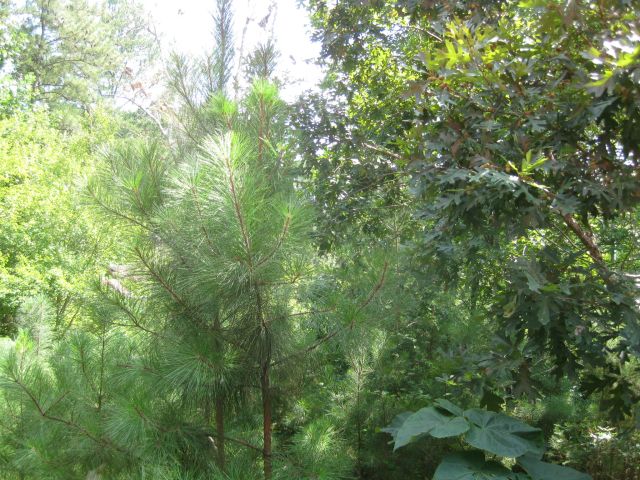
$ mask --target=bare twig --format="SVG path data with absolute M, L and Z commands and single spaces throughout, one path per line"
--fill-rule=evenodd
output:
M 129 102 L 140 110 L 155 123 L 161 133 L 164 137 L 168 139 L 169 135 L 167 131 L 163 126 L 159 118 L 154 115 L 150 110 L 134 100 L 134 99 L 127 96 L 121 95 L 114 95 L 114 97 L 119 98 L 125 100 Z

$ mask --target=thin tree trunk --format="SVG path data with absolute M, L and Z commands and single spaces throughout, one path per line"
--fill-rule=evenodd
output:
M 227 158 L 226 166 L 229 174 L 229 183 L 235 211 L 247 256 L 247 261 L 250 277 L 250 284 L 254 290 L 256 305 L 256 315 L 257 327 L 263 336 L 262 349 L 259 354 L 260 364 L 261 393 L 263 408 L 263 450 L 264 480 L 270 480 L 272 476 L 272 406 L 270 384 L 271 352 L 272 344 L 269 326 L 265 319 L 264 307 L 261 289 L 255 278 L 255 270 L 251 242 L 236 190 L 233 167 Z M 260 138 L 259 151 L 260 163 L 262 160 L 262 138 Z M 262 129 L 262 120 L 260 126 Z
M 263 454 L 264 476 L 264 480 L 270 480 L 272 476 L 272 410 L 270 384 L 270 374 L 269 361 L 263 363 L 262 367 L 261 384 L 261 388 L 263 407 Z
M 217 389 L 215 401 L 215 413 L 217 442 L 217 464 L 220 470 L 224 472 L 225 470 L 225 439 L 224 416 L 224 402 L 222 388 Z M 214 318 L 215 340 L 215 346 L 218 351 L 222 348 L 220 339 L 221 333 L 221 326 L 219 314 L 217 313 Z
M 362 447 L 362 427 L 360 405 L 360 372 L 358 372 L 357 386 L 356 395 L 356 418 L 357 440 L 356 468 L 356 470 L 361 477 L 362 473 L 361 455 Z
M 262 293 L 257 285 L 255 288 L 256 298 L 257 318 L 261 331 L 262 335 L 264 335 L 261 355 L 261 391 L 263 407 L 263 456 L 264 480 L 270 480 L 272 476 L 272 404 L 270 384 L 271 352 L 272 345 L 271 338 L 271 333 L 264 316 Z
M 218 443 L 217 460 L 217 464 L 221 471 L 225 472 L 225 440 L 224 417 L 224 403 L 220 393 L 216 398 L 215 404 L 216 430 Z
M 101 348 L 100 379 L 98 395 L 97 402 L 97 410 L 100 411 L 102 407 L 103 400 L 104 382 L 105 353 L 106 330 L 106 326 L 103 322 L 103 328 L 101 342 Z

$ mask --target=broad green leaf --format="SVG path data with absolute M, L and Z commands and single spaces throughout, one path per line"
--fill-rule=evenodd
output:
M 503 307 L 503 314 L 505 318 L 510 318 L 515 312 L 517 305 L 517 296 L 514 296 L 512 300 Z
M 455 417 L 444 415 L 433 407 L 426 407 L 416 412 L 406 419 L 399 429 L 395 437 L 395 441 L 394 450 L 406 445 L 412 441 L 417 437 L 428 433 L 437 438 L 443 438 L 455 436 L 463 434 L 469 429 L 469 425 L 467 421 L 460 417 Z
M 528 150 L 526 153 L 524 158 L 522 162 L 521 170 L 528 173 L 532 158 L 532 151 Z
M 419 410 L 408 417 L 398 430 L 395 440 L 394 450 L 406 445 L 412 441 L 416 437 L 425 434 L 435 426 L 443 421 L 446 417 L 432 407 L 426 407 Z
M 543 0 L 524 0 L 520 2 L 519 1 L 518 7 L 523 8 L 542 8 L 546 7 L 547 2 Z
M 436 426 L 428 432 L 432 436 L 436 438 L 446 438 L 460 435 L 468 431 L 470 427 L 469 423 L 465 419 L 461 417 L 454 417 L 449 419 L 441 424 Z
M 445 399 L 436 399 L 435 404 L 436 408 L 442 409 L 452 414 L 457 416 L 462 417 L 464 413 L 462 409 L 456 405 L 449 401 Z
M 512 480 L 516 478 L 513 473 L 502 465 L 496 462 L 486 462 L 483 454 L 479 452 L 467 452 L 456 454 L 448 455 L 438 467 L 433 477 L 433 480 Z
M 594 103 L 590 108 L 589 106 L 589 110 L 593 115 L 597 119 L 601 116 L 605 109 L 618 100 L 619 97 L 613 96 L 604 100 Z
M 527 279 L 528 288 L 532 291 L 538 293 L 539 293 L 540 289 L 543 285 L 533 272 L 529 271 L 524 271 L 525 275 Z
M 465 410 L 464 416 L 473 424 L 465 436 L 465 441 L 475 447 L 500 456 L 515 458 L 523 455 L 528 452 L 539 455 L 543 454 L 543 449 L 540 435 L 541 431 L 507 415 L 478 409 Z
M 400 428 L 404 423 L 413 413 L 411 412 L 402 412 L 394 417 L 391 424 L 387 427 L 381 429 L 381 431 L 387 433 L 391 434 L 395 440 L 397 433 Z
M 591 480 L 591 476 L 568 467 L 547 463 L 539 460 L 535 455 L 527 454 L 517 459 L 518 463 L 524 468 L 533 480 Z
M 545 164 L 549 159 L 543 155 L 539 155 L 535 161 L 531 164 L 528 166 L 527 173 L 532 172 L 539 167 Z M 538 188 L 547 188 L 540 185 Z
M 543 325 L 548 325 L 550 321 L 550 316 L 549 301 L 547 297 L 543 297 L 543 298 L 539 304 L 538 313 L 538 321 Z

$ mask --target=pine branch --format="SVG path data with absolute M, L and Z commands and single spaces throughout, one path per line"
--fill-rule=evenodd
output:
M 146 116 L 150 118 L 157 127 L 165 139 L 169 139 L 169 135 L 167 131 L 163 126 L 159 118 L 155 116 L 152 112 L 141 104 L 137 102 L 132 98 L 122 95 L 113 95 L 114 98 L 118 98 L 123 99 L 129 102 L 142 111 Z
M 282 281 L 261 281 L 257 282 L 258 285 L 263 286 L 277 286 L 292 285 L 298 282 L 302 278 L 306 278 L 301 272 L 297 272 L 290 280 Z
M 142 368 L 140 368 L 140 366 L 132 364 L 118 364 L 117 367 L 126 369 L 135 370 L 140 370 L 153 375 L 159 375 L 159 372 L 147 366 L 142 366 Z
M 388 263 L 389 262 L 385 261 L 382 273 L 378 282 L 370 292 L 368 296 L 362 304 L 358 308 L 350 325 L 349 329 L 352 330 L 354 326 L 355 320 L 355 316 L 362 311 L 365 307 L 369 305 L 373 299 L 377 294 L 384 284 L 388 267 Z
M 209 233 L 204 224 L 202 211 L 196 189 L 194 184 L 189 187 L 193 197 L 193 198 L 200 225 L 200 229 L 204 235 L 208 245 L 213 252 L 218 253 L 218 249 L 216 249 L 210 237 Z
M 115 444 L 109 440 L 95 436 L 83 427 L 69 420 L 48 414 L 31 391 L 17 378 L 10 379 L 26 394 L 42 417 L 49 420 L 63 424 L 78 431 L 94 442 L 100 445 L 112 448 L 122 453 L 128 454 L 131 453 Z
M 135 315 L 127 306 L 122 303 L 118 303 L 118 307 L 133 321 L 133 325 L 121 324 L 114 323 L 114 325 L 124 326 L 129 327 L 134 327 L 139 329 L 145 332 L 156 336 L 160 336 L 160 333 L 149 329 L 143 326 Z
M 272 363 L 272 366 L 279 365 L 299 356 L 309 353 L 347 329 L 352 330 L 355 325 L 356 316 L 367 306 L 371 303 L 384 284 L 388 267 L 388 262 L 385 261 L 382 273 L 378 281 L 374 286 L 365 300 L 358 308 L 355 313 L 353 318 L 348 327 L 340 327 L 327 334 L 306 347 Z
M 337 309 L 335 307 L 322 310 L 314 310 L 299 312 L 289 314 L 285 316 L 287 318 L 299 316 L 309 315 L 313 315 L 333 312 Z
M 142 252 L 139 247 L 135 247 L 134 252 L 138 258 L 142 263 L 149 273 L 158 284 L 179 304 L 188 311 L 191 310 L 187 303 L 179 296 L 167 282 L 151 265 L 147 260 Z
M 102 208 L 108 212 L 131 223 L 141 227 L 146 230 L 151 230 L 148 226 L 142 223 L 134 218 L 127 215 L 109 206 L 105 203 L 99 199 L 96 193 L 92 188 L 88 188 L 89 193 L 94 201 Z
M 263 448 L 250 444 L 250 443 L 243 440 L 231 437 L 229 437 L 225 435 L 223 440 L 238 444 L 251 449 L 257 451 L 261 453 L 263 452 Z M 208 435 L 211 437 L 213 436 L 217 436 L 218 435 L 212 433 Z
M 65 398 L 66 398 L 69 393 L 69 391 L 66 391 L 56 400 L 47 408 L 45 412 L 49 412 L 48 411 L 53 409 L 56 406 Z
M 259 267 L 270 260 L 277 252 L 281 247 L 286 236 L 290 225 L 291 217 L 290 215 L 287 215 L 286 219 L 281 232 L 275 245 L 271 252 L 268 254 L 261 260 L 256 264 L 256 268 Z
M 93 393 L 97 394 L 97 390 L 95 384 L 89 376 L 86 369 L 86 364 L 84 347 L 85 346 L 81 345 L 79 350 L 80 358 L 80 365 L 83 376 L 84 377 Z
M 186 314 L 188 319 L 199 326 L 204 326 L 205 328 L 209 328 L 206 322 L 200 317 L 195 309 L 191 306 L 176 292 L 162 275 L 154 269 L 150 262 L 145 257 L 143 252 L 138 247 L 134 247 L 134 252 L 153 279 L 166 291 L 177 304 L 181 306 Z
M 243 240 L 248 257 L 248 261 L 250 269 L 253 273 L 253 267 L 251 255 L 251 244 L 244 218 L 242 214 L 241 207 L 237 194 L 234 173 L 230 158 L 225 157 L 225 164 L 228 170 L 230 191 L 232 197 L 232 201 L 236 217 L 239 223 Z

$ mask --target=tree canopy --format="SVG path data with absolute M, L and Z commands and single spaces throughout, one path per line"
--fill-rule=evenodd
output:
M 0 479 L 264 479 L 605 480 L 640 476 L 638 405 L 640 398 L 640 209 L 640 4 L 622 0 L 517 1 L 313 0 L 306 2 L 325 75 L 321 85 L 286 104 L 275 37 L 264 38 L 252 52 L 234 44 L 234 29 L 260 23 L 234 17 L 236 1 L 216 0 L 211 17 L 212 45 L 201 57 L 174 53 L 161 57 L 155 27 L 141 5 L 119 1 L 37 0 L 0 4 Z

